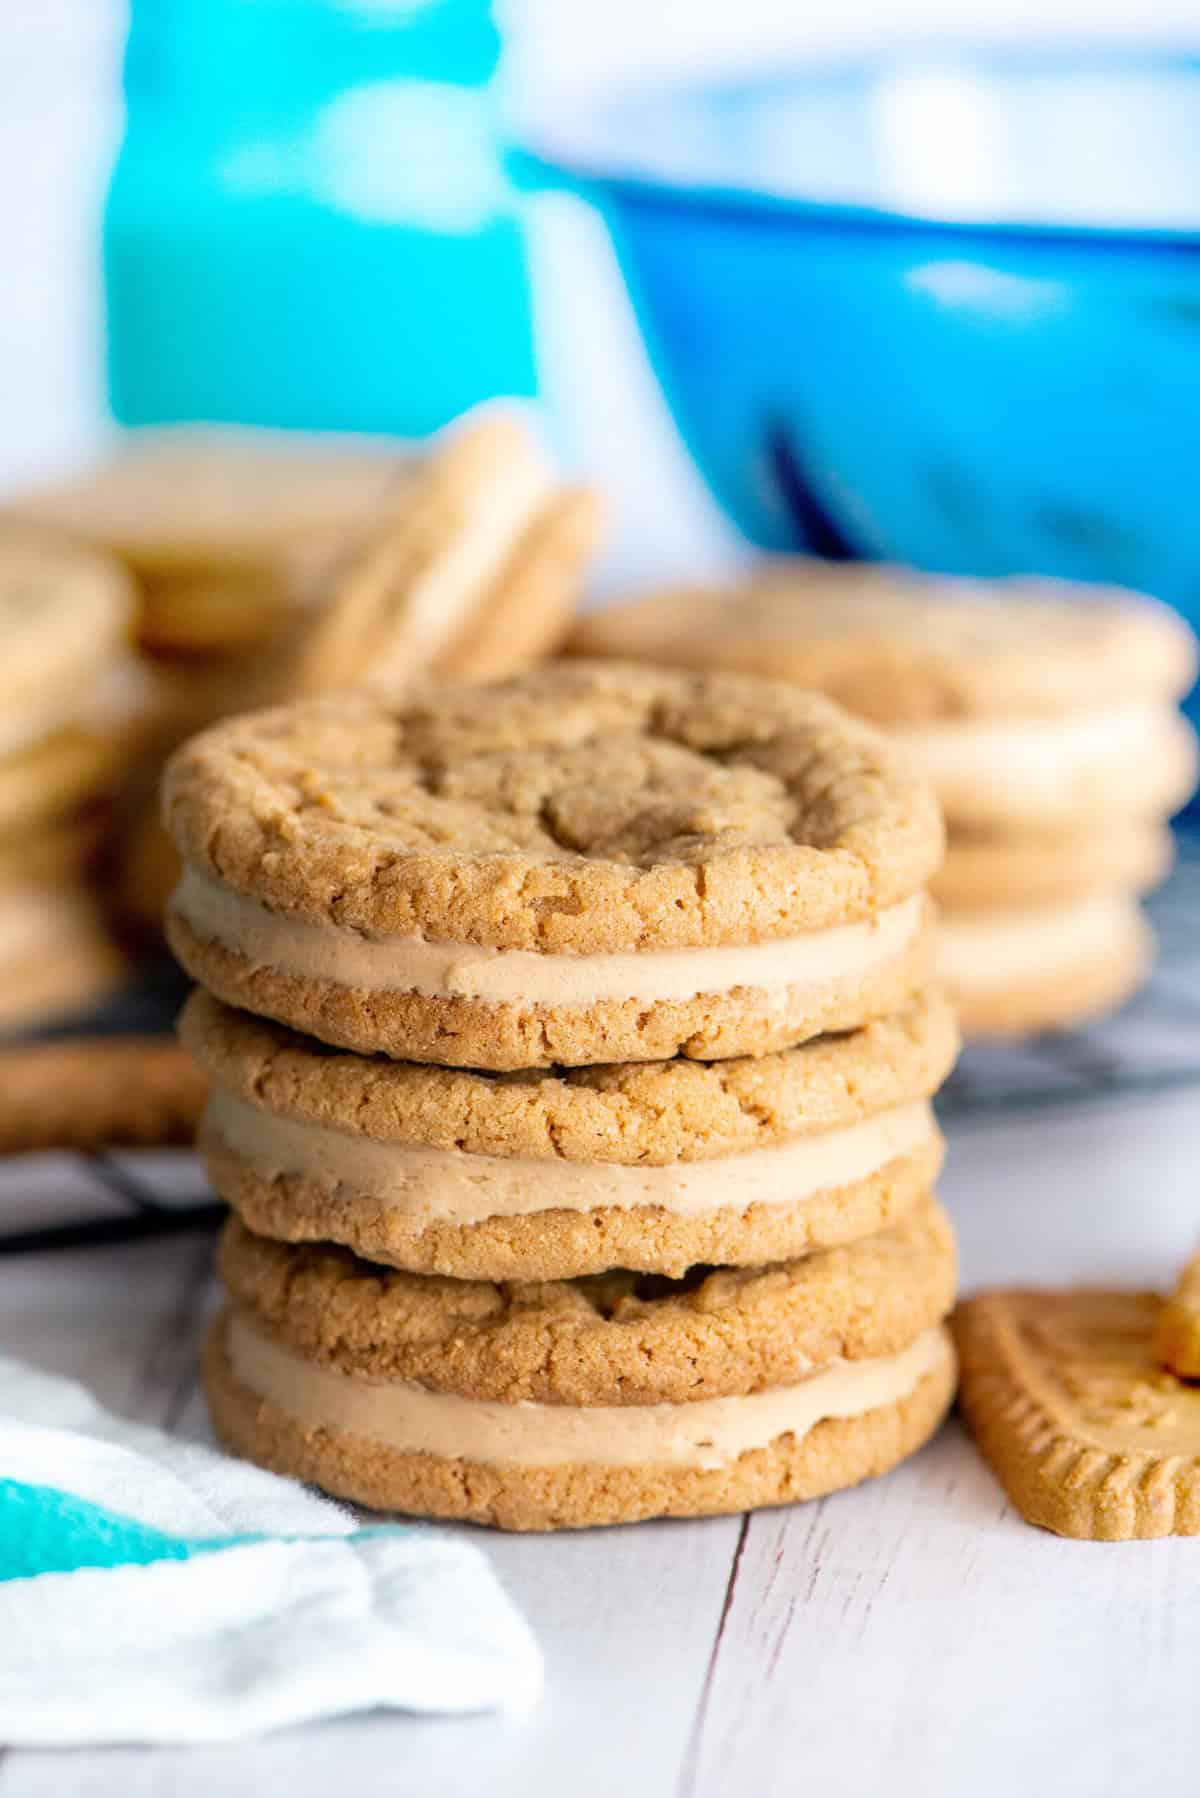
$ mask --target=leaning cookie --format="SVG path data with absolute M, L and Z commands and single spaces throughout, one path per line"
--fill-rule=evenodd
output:
M 164 816 L 186 865 L 168 917 L 170 942 L 189 973 L 222 999 L 337 1045 L 408 1059 L 487 1069 L 765 1053 L 827 1031 L 852 1029 L 900 1007 L 926 982 L 931 951 L 926 882 L 942 856 L 941 821 L 931 792 L 877 734 L 822 700 L 779 683 L 673 674 L 618 664 L 567 663 L 484 689 L 426 682 L 398 693 L 359 691 L 233 720 L 195 739 L 174 758 L 165 780 Z
M 937 1428 L 953 1395 L 954 1359 L 942 1321 L 953 1299 L 954 1249 L 948 1222 L 932 1201 L 903 1223 L 861 1243 L 756 1271 L 698 1269 L 678 1283 L 626 1272 L 530 1285 L 443 1280 L 379 1269 L 335 1249 L 287 1246 L 254 1237 L 234 1221 L 223 1239 L 222 1272 L 233 1303 L 213 1329 L 205 1358 L 205 1382 L 217 1432 L 236 1453 L 375 1508 L 538 1530 L 744 1510 L 822 1495 L 884 1472 L 917 1450 Z
M 1164 1302 L 1154 1294 L 1112 1290 L 1042 1291 L 987 1292 L 961 1304 L 953 1323 L 962 1367 L 961 1404 L 977 1444 L 1015 1505 L 1027 1520 L 1063 1536 L 1113 1541 L 1200 1534 L 1200 1393 L 1156 1365 L 1155 1342 Z
M 254 1232 L 280 1240 L 340 1242 L 368 1259 L 420 1272 L 475 1279 L 556 1280 L 620 1267 L 679 1276 L 696 1264 L 747 1265 L 786 1259 L 874 1233 L 923 1202 L 941 1168 L 942 1144 L 929 1101 L 951 1067 L 958 1039 L 947 1002 L 927 996 L 906 1011 L 855 1031 L 756 1059 L 702 1064 L 684 1061 L 496 1075 L 376 1060 L 327 1049 L 284 1028 L 230 1010 L 197 990 L 181 1019 L 182 1038 L 214 1085 L 199 1144 L 212 1182 Z

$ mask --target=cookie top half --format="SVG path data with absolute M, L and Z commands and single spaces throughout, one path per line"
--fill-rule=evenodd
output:
M 1196 644 L 1185 624 L 1167 608 L 1137 594 L 1044 579 L 973 580 L 926 576 L 890 566 L 843 566 L 800 558 L 767 563 L 736 589 L 677 589 L 594 614 L 578 625 L 573 647 L 583 655 L 617 654 L 672 666 L 768 674 L 816 688 L 858 715 L 888 727 L 988 716 L 1055 716 L 1139 701 L 1172 701 L 1188 689 L 1196 673 Z
M 782 683 L 580 661 L 552 665 L 485 689 L 428 681 L 400 692 L 363 690 L 233 719 L 192 740 L 168 767 L 163 816 L 194 879 L 294 920 L 374 938 L 420 938 L 496 949 L 588 954 L 767 942 L 870 917 L 917 894 L 939 863 L 943 845 L 939 811 L 930 789 L 879 735 L 826 701 Z

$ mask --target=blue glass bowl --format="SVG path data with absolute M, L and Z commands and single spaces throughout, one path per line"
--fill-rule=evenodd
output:
M 660 381 L 696 462 L 724 509 L 751 540 L 767 548 L 902 559 L 930 569 L 985 574 L 1027 571 L 1120 582 L 1168 597 L 1196 622 L 1200 609 L 1200 58 L 936 54 L 708 88 L 623 95 L 590 118 L 543 122 L 536 146 L 536 177 L 583 193 L 607 219 Z

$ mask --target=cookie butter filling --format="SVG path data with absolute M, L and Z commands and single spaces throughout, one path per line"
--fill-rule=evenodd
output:
M 890 733 L 920 770 L 940 792 L 963 793 L 1024 815 L 1038 808 L 1071 809 L 1105 804 L 1111 780 L 1164 760 L 1169 767 L 1187 752 L 1187 730 L 1172 709 L 1145 702 L 1048 719 L 958 720 L 917 728 L 902 728 Z
M 1047 977 L 1100 959 L 1139 941 L 1145 931 L 1136 902 L 1119 896 L 1095 895 L 1069 905 L 1014 909 L 959 916 L 943 916 L 938 943 L 938 975 L 958 991 L 992 991 L 1008 982 Z
M 745 988 L 782 992 L 801 985 L 817 989 L 871 975 L 905 953 L 919 936 L 924 918 L 924 895 L 913 895 L 867 920 L 755 944 L 592 954 L 512 950 L 428 940 L 420 936 L 373 936 L 332 925 L 315 925 L 277 914 L 189 867 L 172 901 L 177 914 L 199 935 L 241 955 L 247 962 L 288 976 L 368 989 L 484 1002 L 579 1006 L 607 1002 L 668 1003 Z
M 898 1158 L 937 1141 L 931 1105 L 919 1100 L 854 1124 L 742 1154 L 659 1167 L 508 1158 L 378 1140 L 269 1113 L 219 1090 L 210 1102 L 206 1123 L 219 1140 L 266 1178 L 301 1174 L 348 1195 L 376 1199 L 416 1220 L 468 1225 L 493 1217 L 514 1217 L 552 1210 L 656 1207 L 678 1216 L 800 1202 L 822 1191 L 867 1179 Z
M 855 1417 L 909 1397 L 925 1377 L 942 1367 L 951 1353 L 945 1329 L 933 1327 L 897 1355 L 861 1361 L 835 1360 L 794 1384 L 744 1395 L 671 1404 L 582 1407 L 475 1400 L 399 1382 L 380 1382 L 312 1363 L 276 1342 L 240 1313 L 232 1313 L 227 1323 L 226 1344 L 233 1375 L 243 1386 L 308 1427 L 359 1437 L 397 1452 L 524 1467 L 591 1465 L 717 1469 L 786 1435 L 799 1441 L 823 1420 Z

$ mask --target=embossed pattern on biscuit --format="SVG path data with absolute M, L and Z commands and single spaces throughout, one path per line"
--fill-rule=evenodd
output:
M 1149 1293 L 1087 1289 L 1075 1291 L 1009 1291 L 984 1294 L 963 1302 L 953 1320 L 962 1368 L 961 1404 L 979 1446 L 1019 1511 L 1029 1520 L 1062 1535 L 1109 1541 L 1200 1533 L 1200 1394 L 1158 1366 L 1153 1349 L 1163 1301 Z

